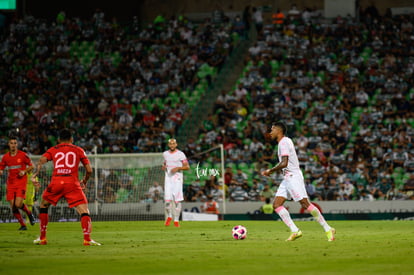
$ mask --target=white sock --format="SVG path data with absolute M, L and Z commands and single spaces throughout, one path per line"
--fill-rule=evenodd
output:
M 175 207 L 176 205 L 175 210 L 174 221 L 179 221 L 179 219 L 181 212 L 182 206 L 181 202 L 175 202 Z
M 165 203 L 165 212 L 166 216 L 172 218 L 172 202 L 170 201 L 166 202 Z
M 275 211 L 280 217 L 284 223 L 288 226 L 292 233 L 293 232 L 298 232 L 299 230 L 291 218 L 290 214 L 284 206 L 279 206 Z
M 324 229 L 326 233 L 328 231 L 332 228 L 327 224 L 327 223 L 323 216 L 317 207 L 312 204 L 310 204 L 310 205 L 307 209 L 309 212 Z

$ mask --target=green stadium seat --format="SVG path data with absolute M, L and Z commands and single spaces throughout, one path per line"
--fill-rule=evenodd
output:
M 248 175 L 251 175 L 252 174 L 252 170 L 250 165 L 249 164 L 244 162 L 239 162 L 241 163 L 238 163 L 237 167 L 242 170 L 242 171 Z
M 243 144 L 245 145 L 249 145 L 251 143 L 251 139 L 250 138 L 246 138 L 243 140 Z
M 231 167 L 233 171 L 233 172 L 237 172 L 236 171 L 238 168 L 236 163 L 232 162 L 229 162 L 225 164 L 225 167 Z
M 183 98 L 185 100 L 189 98 L 189 94 L 188 90 L 182 90 L 180 93 L 179 97 Z
M 118 203 L 122 203 L 127 202 L 128 199 L 130 194 L 129 191 L 123 188 L 121 188 L 117 191 L 116 196 L 116 202 Z

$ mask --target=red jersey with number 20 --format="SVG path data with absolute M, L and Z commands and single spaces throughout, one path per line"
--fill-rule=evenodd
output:
M 62 143 L 48 149 L 43 155 L 49 161 L 53 160 L 54 166 L 52 177 L 52 182 L 61 181 L 66 183 L 71 182 L 79 182 L 78 173 L 79 164 L 81 161 L 83 165 L 89 164 L 89 160 L 86 155 L 82 148 L 72 144 L 68 143 Z

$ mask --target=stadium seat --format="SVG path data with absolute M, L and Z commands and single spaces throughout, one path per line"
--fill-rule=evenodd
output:
M 236 171 L 238 168 L 236 163 L 232 162 L 227 162 L 225 165 L 225 167 L 229 167 L 232 168 L 233 172 L 237 172 Z
M 180 96 L 174 91 L 172 91 L 168 93 L 168 97 L 171 101 L 172 104 L 178 104 L 180 101 Z
M 127 202 L 128 199 L 130 194 L 129 191 L 123 188 L 120 188 L 116 193 L 116 202 L 118 203 L 122 203 Z
M 245 145 L 249 145 L 251 143 L 251 139 L 250 138 L 246 138 L 243 140 L 243 144 Z
M 115 52 L 111 54 L 111 60 L 115 67 L 117 67 L 122 60 L 122 56 L 120 55 L 119 51 L 115 51 Z
M 240 40 L 240 37 L 238 33 L 237 32 L 233 32 L 231 35 L 233 44 L 234 46 L 238 44 Z
M 189 94 L 188 90 L 182 90 L 179 95 L 179 97 L 185 99 L 183 100 L 187 100 L 189 98 Z
M 253 170 L 250 164 L 249 164 L 245 162 L 242 162 L 238 163 L 238 168 L 242 170 L 241 171 L 245 173 L 250 179 L 253 173 Z
M 414 117 L 409 118 L 407 119 L 407 123 L 411 125 L 411 127 L 413 127 L 414 129 Z
M 154 98 L 154 99 L 152 103 L 156 105 L 161 109 L 164 109 L 164 102 L 162 98 L 158 97 Z

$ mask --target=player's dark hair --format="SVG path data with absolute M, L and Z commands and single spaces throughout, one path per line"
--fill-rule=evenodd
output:
M 282 129 L 283 134 L 285 135 L 287 132 L 287 127 L 285 123 L 281 121 L 277 121 L 277 122 L 272 123 L 272 126 L 279 127 L 281 129 Z
M 59 133 L 59 139 L 62 141 L 69 141 L 71 139 L 72 135 L 72 134 L 71 130 L 70 130 L 66 128 L 62 129 Z

